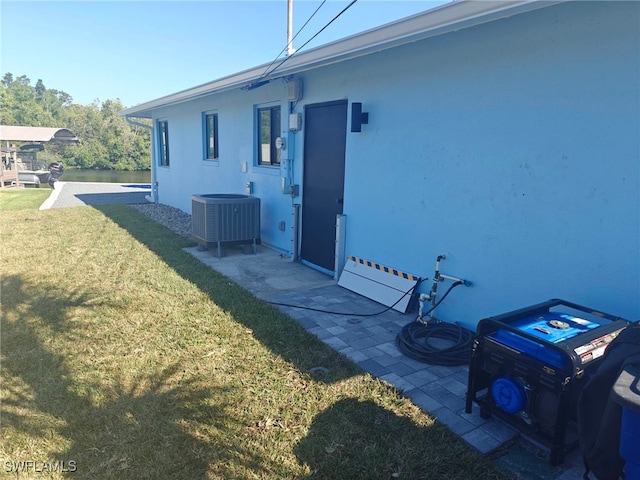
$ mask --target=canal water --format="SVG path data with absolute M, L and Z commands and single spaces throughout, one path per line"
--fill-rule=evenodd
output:
M 96 182 L 119 183 L 144 184 L 150 184 L 151 180 L 151 171 L 126 171 L 104 170 L 65 169 L 63 174 L 60 180 L 70 182 Z

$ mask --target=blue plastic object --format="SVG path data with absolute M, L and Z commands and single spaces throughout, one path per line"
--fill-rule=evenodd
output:
M 599 324 L 563 313 L 546 312 L 538 315 L 522 318 L 510 325 L 518 330 L 550 343 L 557 344 L 563 342 L 584 332 L 597 328 Z M 488 336 L 499 342 L 525 354 L 530 357 L 555 367 L 562 368 L 569 366 L 569 359 L 560 352 L 548 347 L 542 343 L 530 339 L 511 331 L 500 329 Z
M 513 414 L 522 411 L 526 405 L 527 398 L 523 386 L 514 379 L 506 377 L 499 377 L 492 383 L 491 391 L 493 399 L 497 406 L 506 413 Z
M 613 386 L 612 397 L 622 407 L 622 411 L 619 452 L 621 457 L 625 459 L 625 479 L 640 479 L 640 364 L 633 363 L 625 366 L 620 373 L 618 378 Z
M 640 410 L 636 411 L 629 408 L 623 407 L 622 412 L 622 418 L 620 442 L 620 454 L 625 460 L 625 478 L 632 479 L 640 479 Z
M 548 312 L 546 313 L 527 318 L 514 322 L 513 326 L 538 338 L 553 343 L 560 343 L 587 331 L 597 328 L 600 324 L 567 314 L 561 313 Z

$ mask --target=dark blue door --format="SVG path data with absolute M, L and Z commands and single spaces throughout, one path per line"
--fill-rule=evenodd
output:
M 343 213 L 347 111 L 347 100 L 305 106 L 304 155 L 301 256 L 302 260 L 332 272 L 334 268 L 334 262 L 336 233 L 335 231 L 336 215 Z

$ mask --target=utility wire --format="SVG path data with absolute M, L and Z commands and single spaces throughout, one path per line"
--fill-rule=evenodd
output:
M 291 41 L 287 43 L 287 44 L 265 70 L 265 73 L 259 78 L 262 78 L 271 67 L 280 57 L 288 48 L 311 20 L 317 13 L 320 9 L 326 2 L 326 0 L 323 0 L 321 4 L 317 8 L 309 18 L 293 37 Z
M 267 303 L 278 306 L 282 306 L 296 308 L 325 313 L 336 315 L 340 315 L 358 317 L 370 317 L 379 315 L 384 313 L 390 310 L 394 307 L 408 295 L 418 287 L 423 280 L 417 280 L 419 281 L 403 294 L 395 303 L 380 311 L 372 313 L 360 313 L 340 312 L 298 305 L 275 302 L 268 301 Z
M 271 74 L 281 67 L 284 63 L 295 55 L 299 51 L 305 47 L 309 43 L 314 39 L 332 23 L 359 0 L 352 0 L 350 4 L 348 5 L 331 20 L 314 35 L 298 49 L 291 55 L 286 57 L 279 63 L 270 71 L 268 71 L 270 67 L 268 67 L 265 71 L 257 80 L 258 81 L 266 76 Z

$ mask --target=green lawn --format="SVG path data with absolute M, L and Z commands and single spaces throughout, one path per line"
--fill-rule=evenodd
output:
M 37 210 L 42 203 L 48 198 L 51 193 L 51 188 L 18 188 L 12 187 L 0 189 L 0 211 L 17 210 Z
M 190 243 L 126 206 L 82 207 L 41 211 L 30 190 L 21 190 L 30 200 L 18 202 L 13 191 L 0 191 L 0 236 L 2 243 L 1 407 L 0 478 L 155 479 L 321 479 L 479 479 L 508 478 L 390 386 L 365 373 L 300 327 L 295 321 L 205 266 L 181 249 Z M 317 365 L 330 369 L 328 375 L 314 376 L 309 370 Z

